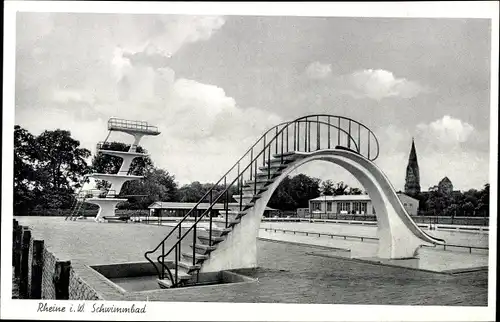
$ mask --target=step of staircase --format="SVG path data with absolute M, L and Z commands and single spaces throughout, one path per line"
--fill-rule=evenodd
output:
M 189 274 L 179 269 L 178 272 L 178 282 L 182 283 L 192 278 L 193 277 Z M 161 288 L 171 288 L 173 283 L 172 282 L 169 278 L 165 278 L 163 279 L 157 279 L 157 281 L 158 283 Z M 175 270 L 171 270 L 172 275 L 175 280 Z
M 271 179 L 281 174 L 281 171 L 272 171 L 269 173 L 266 171 L 260 171 L 262 172 L 258 172 L 256 176 L 257 179 L 264 179 L 271 178 Z
M 194 247 L 196 252 L 199 254 L 208 254 L 218 248 L 215 246 L 211 246 L 204 244 L 198 244 L 198 243 L 193 246 L 194 245 L 190 245 L 191 249 L 192 248 Z
M 252 186 L 255 182 L 255 181 L 257 182 L 257 186 L 262 185 L 266 185 L 271 183 L 275 180 L 271 179 L 263 178 L 257 178 L 257 180 L 253 179 L 251 180 L 247 180 L 245 181 L 245 185 Z
M 182 252 L 181 254 L 184 259 L 189 263 L 192 263 L 193 257 L 193 253 L 191 252 Z M 197 263 L 202 262 L 210 257 L 206 254 L 200 254 L 195 252 L 196 261 Z
M 225 240 L 225 237 L 221 236 L 214 236 L 213 234 L 211 238 L 212 242 L 212 246 Z M 207 235 L 199 235 L 197 237 L 201 243 L 205 245 L 209 245 L 209 236 Z
M 220 237 L 228 234 L 232 229 L 230 228 L 224 228 L 213 225 L 212 226 L 212 237 L 217 236 L 215 237 Z M 205 231 L 208 235 L 209 231 L 209 228 L 205 228 Z
M 272 155 L 273 158 L 280 158 L 281 156 L 286 157 L 295 156 L 299 155 L 295 152 L 297 151 L 285 151 L 282 153 L 277 153 Z
M 226 222 L 225 218 L 218 218 L 213 220 L 213 222 L 215 222 L 218 227 L 225 227 Z M 229 228 L 235 225 L 240 223 L 240 219 L 239 218 L 235 219 L 232 219 L 228 218 L 228 228 Z
M 256 190 L 254 185 L 249 185 L 242 187 L 242 190 L 243 194 L 254 194 L 255 191 L 255 189 L 257 194 L 261 194 L 263 192 L 267 190 L 267 187 L 261 185 L 257 185 L 257 186 Z
M 244 203 L 253 200 L 259 199 L 261 196 L 257 194 L 258 195 L 250 194 L 243 194 L 241 198 L 241 199 L 243 202 Z M 232 197 L 235 201 L 239 203 L 240 201 L 240 195 L 232 195 Z
M 191 260 L 191 262 L 179 261 L 178 264 L 179 268 L 182 268 L 187 271 L 188 274 L 192 272 L 200 269 L 202 267 L 200 266 L 202 265 L 198 264 L 193 265 Z
M 280 171 L 285 168 L 287 167 L 287 165 L 279 163 L 273 163 L 275 164 L 271 164 L 270 169 L 271 167 L 271 172 L 276 171 Z M 262 166 L 258 168 L 260 171 L 265 172 L 267 173 L 269 166 Z

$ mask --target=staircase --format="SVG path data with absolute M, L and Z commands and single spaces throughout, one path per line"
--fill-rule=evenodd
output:
M 309 152 L 324 149 L 344 148 L 364 155 L 370 160 L 374 160 L 378 155 L 378 141 L 372 132 L 360 123 L 345 117 L 329 115 L 311 115 L 280 124 L 268 130 L 233 166 L 214 186 L 223 185 L 226 190 L 216 195 L 213 187 L 206 193 L 192 210 L 188 212 L 157 246 L 143 255 L 154 266 L 158 274 L 158 282 L 161 288 L 169 288 L 196 285 L 200 271 L 207 260 L 214 256 L 217 250 L 233 232 L 235 228 L 252 209 L 256 203 L 275 181 L 287 168 L 289 164 L 304 156 L 297 152 Z M 209 208 L 197 217 L 197 206 L 208 199 L 210 204 Z M 223 210 L 218 210 L 223 218 L 218 218 L 214 205 L 223 202 Z M 201 220 L 208 217 L 208 227 L 202 227 Z M 364 150 L 360 147 L 362 138 L 368 140 Z M 230 196 L 229 192 L 231 188 L 237 188 L 238 193 Z M 230 207 L 231 198 L 237 201 L 237 206 Z M 186 222 L 188 217 L 194 218 L 194 222 Z M 189 249 L 183 249 L 187 243 Z M 156 257 L 156 263 L 152 258 Z

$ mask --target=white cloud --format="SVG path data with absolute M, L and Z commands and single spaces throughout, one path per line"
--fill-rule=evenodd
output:
M 42 55 L 35 55 L 33 51 L 36 28 L 29 28 L 31 20 L 23 16 L 21 20 L 32 33 L 17 50 L 23 53 L 18 60 L 16 122 L 36 135 L 46 129 L 70 129 L 74 138 L 80 140 L 83 147 L 95 152 L 95 144 L 107 136 L 107 119 L 112 116 L 135 120 L 143 120 L 159 127 L 162 133 L 157 137 L 146 137 L 141 143 L 150 153 L 154 163 L 174 174 L 181 183 L 193 181 L 216 181 L 255 141 L 267 129 L 282 121 L 276 114 L 253 107 L 242 107 L 219 86 L 176 77 L 174 70 L 167 66 L 168 56 L 176 53 L 181 47 L 193 42 L 208 40 L 224 23 L 223 17 L 147 16 L 108 16 L 106 20 L 91 16 L 57 15 L 57 20 L 48 36 L 36 41 L 36 47 Z M 114 132 L 109 139 L 130 142 L 130 136 Z
M 341 76 L 338 81 L 340 88 L 340 92 L 347 94 L 355 98 L 368 98 L 376 100 L 381 100 L 384 98 L 392 97 L 411 98 L 417 96 L 419 93 L 427 91 L 423 87 L 416 82 L 408 80 L 404 78 L 396 78 L 392 72 L 380 69 L 376 70 L 370 69 L 357 71 L 349 75 Z
M 310 64 L 306 68 L 305 72 L 307 77 L 313 79 L 323 79 L 331 75 L 332 71 L 331 68 L 331 64 L 325 64 L 318 62 L 314 62 Z
M 471 125 L 458 119 L 445 115 L 444 117 L 428 124 L 421 123 L 416 126 L 421 136 L 431 141 L 438 142 L 439 144 L 454 145 L 461 143 L 466 142 L 474 131 L 474 127 Z

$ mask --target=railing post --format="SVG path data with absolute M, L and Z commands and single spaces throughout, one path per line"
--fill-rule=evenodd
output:
M 307 147 L 307 141 L 308 125 L 307 119 L 306 117 L 305 125 L 304 142 L 304 152 L 308 152 Z
M 229 198 L 229 191 L 227 188 L 226 175 L 224 178 L 224 184 L 226 192 L 225 195 L 224 207 L 225 211 L 225 228 L 229 227 L 228 226 L 228 216 Z
M 239 178 L 236 180 L 240 181 L 239 188 L 239 194 L 240 198 L 239 205 L 239 210 L 242 211 L 242 194 L 243 194 L 242 190 L 243 182 L 243 178 L 241 178 L 243 177 Z
M 265 166 L 266 152 L 266 137 L 264 134 L 263 143 L 263 166 Z
M 277 139 L 278 135 L 278 126 L 276 126 L 275 130 L 276 128 L 275 141 L 276 141 L 275 148 L 275 154 L 279 153 L 278 152 L 278 137 Z
M 370 138 L 371 140 L 370 134 L 371 134 L 369 130 L 368 132 L 368 158 L 370 161 Z
M 22 233 L 21 259 L 21 264 L 19 284 L 19 294 L 20 298 L 28 298 L 29 294 L 28 289 L 28 282 L 29 274 L 28 276 L 29 266 L 29 252 L 31 240 L 31 231 L 27 228 L 25 228 Z
M 289 151 L 289 128 L 288 124 L 284 126 L 286 126 L 286 149 L 288 153 Z
M 317 116 L 317 143 L 316 150 L 320 150 L 320 129 L 319 116 Z
M 178 239 L 180 242 L 181 236 L 181 225 L 183 224 L 179 224 L 178 231 Z M 179 249 L 178 260 L 180 260 L 181 256 L 180 252 L 181 250 L 181 244 L 179 241 L 178 246 L 179 244 Z
M 283 163 L 284 145 L 283 138 L 284 132 L 281 132 L 281 163 Z
M 297 149 L 297 132 L 298 122 L 294 122 L 294 138 L 293 142 L 294 146 L 294 151 L 298 150 Z
M 29 299 L 42 299 L 42 284 L 43 268 L 44 264 L 43 260 L 44 244 L 44 240 L 34 240 L 33 243 L 32 266 L 31 271 L 31 281 L 30 294 Z
M 22 244 L 22 240 L 23 226 L 20 225 L 16 227 L 14 232 L 15 238 L 13 253 L 14 261 L 14 275 L 16 278 L 20 277 L 21 264 Z
M 258 163 L 256 158 L 254 170 L 255 171 L 254 176 L 254 195 L 258 194 L 257 193 L 257 165 Z M 267 166 L 270 168 L 270 165 Z
M 331 147 L 330 140 L 330 117 L 329 115 L 327 120 L 328 126 L 327 128 L 328 132 L 328 149 L 332 148 Z
M 338 130 L 337 128 L 338 134 L 338 144 L 336 145 L 340 146 L 340 125 L 341 127 L 340 117 L 338 117 Z
M 56 300 L 69 300 L 69 282 L 71 265 L 71 261 L 57 261 L 55 267 L 55 272 L 53 278 L 55 289 L 55 294 Z
M 362 134 L 360 134 L 361 126 L 359 122 L 358 125 L 358 153 L 361 153 L 360 139 L 360 135 Z
M 161 267 L 160 278 L 163 279 L 165 278 L 165 270 L 164 263 L 165 249 L 165 245 L 164 240 L 161 244 L 161 262 L 159 262 L 159 263 Z M 177 267 L 178 251 L 178 249 L 176 245 L 175 247 L 175 267 Z M 174 283 L 174 281 L 171 282 Z M 177 276 L 176 277 L 177 279 Z
M 270 157 L 271 151 L 271 147 L 269 144 L 268 157 L 268 179 L 270 179 L 271 160 Z
M 195 218 L 195 222 L 193 230 L 193 247 L 192 251 L 193 259 L 193 267 L 196 263 L 196 246 L 195 248 L 196 242 L 196 238 L 197 233 L 196 228 L 196 216 Z M 209 244 L 211 247 L 211 236 L 212 224 L 212 220 L 211 215 L 210 217 L 209 240 Z M 210 212 L 209 214 L 210 216 Z
M 349 120 L 348 123 L 348 139 L 347 137 L 348 143 L 348 148 L 352 147 L 351 146 L 351 120 Z
M 253 159 L 253 147 L 250 152 L 250 180 L 252 180 L 252 175 Z M 224 179 L 225 181 L 225 176 Z

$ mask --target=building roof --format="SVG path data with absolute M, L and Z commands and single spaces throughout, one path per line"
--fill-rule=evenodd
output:
M 321 196 L 310 200 L 313 201 L 353 201 L 364 200 L 368 201 L 371 200 L 369 196 L 370 195 L 339 195 L 335 196 Z
M 159 201 L 151 204 L 148 208 L 151 209 L 160 209 L 175 210 L 173 209 L 180 210 L 190 210 L 195 207 L 196 203 L 178 202 L 165 202 Z M 207 203 L 201 203 L 196 207 L 200 210 L 207 210 L 210 204 L 211 203 L 205 202 Z M 224 210 L 224 203 L 216 203 L 212 209 L 217 210 Z M 239 206 L 239 203 L 229 203 L 229 207 L 234 207 Z M 269 207 L 265 207 L 267 211 L 271 211 L 276 210 Z

